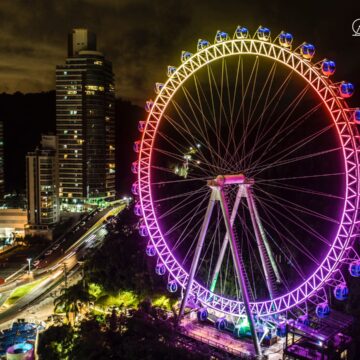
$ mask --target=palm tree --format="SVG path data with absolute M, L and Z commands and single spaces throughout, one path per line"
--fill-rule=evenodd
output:
M 84 306 L 89 304 L 89 302 L 94 300 L 93 296 L 89 294 L 87 286 L 85 286 L 81 280 L 80 282 L 68 288 L 62 289 L 61 294 L 54 302 L 55 310 L 63 310 L 66 314 L 66 316 L 71 325 L 74 325 L 74 319 L 78 314 L 84 307 Z

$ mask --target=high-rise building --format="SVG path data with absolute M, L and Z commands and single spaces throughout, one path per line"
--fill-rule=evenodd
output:
M 4 168 L 4 133 L 3 122 L 0 122 L 0 200 L 2 200 L 4 196 L 5 190 Z
M 96 50 L 96 35 L 85 29 L 74 29 L 69 36 L 68 49 L 68 57 L 65 64 L 56 67 L 56 109 L 58 144 L 59 180 L 59 195 L 62 207 L 71 210 L 82 210 L 84 204 L 97 204 L 115 198 L 115 106 L 114 78 L 111 62 L 105 59 L 104 55 Z
M 26 157 L 27 190 L 28 212 L 28 223 L 26 227 L 26 233 L 34 235 L 42 235 L 51 239 L 53 227 L 59 220 L 58 182 L 57 169 L 57 136 L 43 135 L 42 137 L 41 148 L 38 148 L 33 152 L 28 153 Z

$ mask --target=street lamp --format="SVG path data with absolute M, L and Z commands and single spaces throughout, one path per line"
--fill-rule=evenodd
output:
M 30 275 L 31 271 L 31 261 L 32 259 L 31 258 L 27 258 L 28 264 L 28 272 Z

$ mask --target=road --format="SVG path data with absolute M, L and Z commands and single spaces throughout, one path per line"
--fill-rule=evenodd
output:
M 11 281 L 0 287 L 1 294 L 5 296 L 5 292 L 10 293 L 9 289 L 14 289 L 20 284 L 29 283 L 33 281 L 42 280 L 32 290 L 13 304 L 13 305 L 6 308 L 0 308 L 0 324 L 1 324 L 19 316 L 17 315 L 22 312 L 36 301 L 44 297 L 53 289 L 63 282 L 65 277 L 65 272 L 69 278 L 79 270 L 81 261 L 86 255 L 89 250 L 101 244 L 107 233 L 105 229 L 104 220 L 109 216 L 116 215 L 125 208 L 126 204 L 121 204 L 109 209 L 102 214 L 101 218 L 94 223 L 89 229 L 64 251 L 60 251 L 57 257 L 53 256 L 46 266 L 40 268 L 33 271 L 31 276 L 20 273 L 13 277 Z

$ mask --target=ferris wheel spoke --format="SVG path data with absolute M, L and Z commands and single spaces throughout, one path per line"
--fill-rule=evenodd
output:
M 222 122 L 222 113 L 224 117 L 227 124 L 229 124 L 229 120 L 223 102 L 223 85 L 222 87 L 223 79 L 224 67 L 222 64 L 221 78 L 221 82 L 220 91 L 216 79 L 211 67 L 209 67 L 209 71 L 211 79 L 210 82 L 210 86 L 214 85 L 219 103 L 219 114 L 215 113 L 214 121 L 217 125 L 215 126 L 216 130 L 217 144 L 217 150 L 220 154 L 222 149 L 226 150 L 222 157 L 222 166 L 228 166 L 231 171 L 231 165 L 227 162 L 227 158 L 231 157 L 231 154 L 229 150 L 229 144 L 227 141 L 227 147 L 224 143 L 221 138 Z M 211 91 L 211 95 L 212 97 L 215 91 Z M 214 99 L 212 99 L 212 103 L 214 103 Z
M 235 135 L 234 137 L 235 129 L 235 125 L 236 125 L 233 120 L 233 108 L 234 104 L 232 102 L 231 89 L 230 89 L 228 69 L 226 58 L 223 59 L 224 74 L 226 85 L 226 96 L 228 105 L 227 106 L 229 113 L 227 118 L 226 116 L 228 133 L 228 138 L 226 142 L 227 144 L 226 160 L 235 171 L 236 169 L 236 164 L 231 164 L 230 162 L 232 159 L 232 152 L 230 149 L 231 147 L 235 147 Z
M 309 159 L 313 159 L 313 158 L 340 151 L 342 150 L 341 146 L 336 148 L 330 149 L 310 154 L 294 157 L 289 159 L 285 159 L 288 154 L 286 154 L 281 161 L 279 158 L 279 160 L 269 164 L 270 165 L 264 165 L 263 167 L 259 167 L 257 172 L 253 175 L 251 176 L 256 176 L 263 172 L 264 171 L 270 168 L 280 167 L 280 166 L 292 164 L 297 162 L 302 161 Z
M 307 159 L 331 153 L 342 150 L 342 148 L 338 146 L 338 147 L 316 152 L 316 153 L 299 156 L 288 159 L 287 157 L 290 155 L 316 139 L 327 131 L 333 127 L 333 125 L 330 125 L 291 145 L 285 149 L 278 152 L 277 155 L 284 154 L 275 160 L 276 161 L 270 162 L 275 156 L 270 156 L 267 160 L 267 165 L 257 166 L 252 176 L 256 176 L 263 172 L 263 171 L 273 167 L 288 164 Z
M 174 185 L 178 185 L 182 183 L 196 182 L 200 182 L 203 184 L 207 182 L 209 180 L 213 179 L 213 176 L 205 177 L 193 177 L 189 176 L 186 178 L 179 179 L 173 180 L 155 181 L 154 180 L 153 185 L 167 185 L 171 184 Z
M 289 210 L 289 206 L 284 204 L 283 202 L 279 202 L 278 199 L 274 199 L 273 195 L 266 192 L 261 189 L 258 189 L 263 193 L 264 193 L 268 196 L 267 198 L 257 195 L 257 199 L 261 199 L 263 206 L 265 202 L 266 203 L 270 203 L 273 207 L 273 211 L 278 213 L 278 214 L 309 234 L 315 237 L 326 245 L 331 246 L 329 242 L 311 226 L 298 216 L 294 214 L 294 212 Z M 290 216 L 285 215 L 285 213 L 278 210 L 273 205 L 275 204 L 279 206 Z
M 207 246 L 203 252 L 203 256 L 200 257 L 198 268 L 196 274 L 195 272 L 195 277 L 202 267 L 206 267 L 207 268 L 207 272 L 208 274 L 206 282 L 207 286 L 209 286 L 209 282 L 211 265 L 213 260 L 214 252 L 216 241 L 219 237 L 220 219 L 219 213 L 218 211 L 216 224 L 209 241 L 208 242 Z M 210 260 L 208 260 L 208 254 L 210 250 L 211 249 L 212 249 L 210 257 Z M 209 263 L 208 267 L 207 263 Z
M 183 164 L 187 165 L 189 167 L 191 164 L 192 169 L 199 170 L 201 171 L 202 175 L 207 175 L 208 177 L 212 177 L 209 171 L 204 168 L 203 163 L 199 160 L 194 160 L 190 161 L 189 159 L 184 159 L 184 156 L 180 156 L 177 154 L 162 149 L 154 148 L 153 147 L 153 151 L 166 156 L 166 158 L 170 158 L 179 161 Z M 187 172 L 186 177 L 190 176 Z M 175 169 L 174 172 L 176 174 Z M 210 162 L 209 165 L 211 165 Z
M 182 136 L 182 138 L 186 143 L 189 147 L 188 149 L 185 148 L 183 144 L 181 144 L 172 137 L 166 135 L 159 131 L 159 135 L 165 140 L 174 148 L 184 155 L 185 154 L 189 151 L 190 147 L 194 147 L 194 143 L 198 143 L 199 141 L 198 139 L 194 138 L 192 134 L 188 137 L 185 136 L 184 133 L 178 130 L 179 124 L 175 124 L 177 123 L 170 117 L 166 115 L 164 116 L 168 121 L 168 123 L 172 125 L 175 130 L 179 132 Z M 201 148 L 197 148 L 196 153 L 200 156 L 201 162 L 214 170 L 218 169 L 217 165 L 214 165 L 211 163 L 209 161 L 203 153 Z M 190 140 L 189 140 L 191 135 L 194 142 L 193 144 Z
M 265 206 L 261 208 L 266 216 L 266 220 L 263 216 L 262 221 L 266 226 L 271 228 L 276 234 L 278 239 L 281 240 L 281 244 L 274 240 L 267 230 L 267 233 L 273 244 L 277 249 L 292 265 L 296 270 L 303 280 L 305 280 L 306 276 L 303 271 L 300 265 L 297 261 L 293 256 L 292 252 L 289 248 L 287 243 L 288 239 L 284 237 L 283 233 L 279 229 L 274 223 L 272 219 L 271 213 Z M 286 284 L 286 277 L 283 273 L 282 268 L 278 262 L 278 267 L 282 275 L 282 282 Z M 283 250 L 286 249 L 286 251 Z M 292 263 L 295 262 L 295 264 Z
M 182 197 L 192 195 L 197 194 L 201 192 L 205 192 L 207 190 L 206 187 L 203 187 L 196 190 L 186 192 L 170 196 L 163 197 L 159 198 L 155 198 L 154 203 L 160 203 L 166 201 L 182 198 Z
M 272 194 L 271 196 L 277 200 L 281 203 L 287 208 L 291 210 L 294 210 L 300 213 L 303 213 L 331 223 L 339 224 L 339 220 L 330 217 L 305 207 L 298 204 L 285 199 L 276 195 Z M 265 193 L 269 194 L 268 192 Z
M 235 119 L 234 116 L 235 105 L 237 97 L 237 93 L 239 80 L 240 67 L 241 68 L 242 57 L 239 54 L 238 58 L 236 71 L 235 82 L 233 90 L 233 93 L 232 100 L 230 100 L 230 95 L 229 93 L 230 111 L 230 133 L 233 145 L 234 150 L 235 149 L 237 145 L 236 143 L 235 130 L 237 127 L 238 122 L 238 118 Z M 237 162 L 240 163 L 240 159 L 241 158 L 237 157 Z
M 243 257 L 245 251 L 244 246 L 245 242 L 249 254 L 248 258 L 253 259 L 257 267 L 258 272 L 261 276 L 263 280 L 266 287 L 268 287 L 266 283 L 266 279 L 264 271 L 264 265 L 262 262 L 261 257 L 259 253 L 259 248 L 255 249 L 252 244 L 256 244 L 256 237 L 254 233 L 253 226 L 250 230 L 250 226 L 246 223 L 244 214 L 241 216 L 238 214 L 237 218 L 241 225 L 241 229 L 243 233 L 243 237 L 241 253 Z M 251 288 L 254 299 L 255 297 L 256 289 L 255 282 Z M 249 214 L 249 207 L 247 203 L 244 205 Z M 254 275 L 254 269 L 251 267 L 250 271 L 253 277 Z
M 214 176 L 204 177 L 196 177 L 191 175 L 187 175 L 187 176 L 188 177 L 175 180 L 161 181 L 157 181 L 153 183 L 153 185 L 172 184 L 176 183 L 180 184 L 187 181 L 190 182 L 201 181 L 205 182 L 205 180 L 214 178 L 212 177 Z M 168 168 L 152 165 L 150 170 L 153 170 L 160 173 L 165 173 L 165 174 L 174 176 L 174 171 Z
M 252 83 L 251 89 L 251 93 L 249 107 L 247 112 L 247 116 L 245 113 L 245 107 L 243 108 L 245 120 L 245 125 L 241 140 L 242 144 L 242 150 L 241 152 L 242 156 L 241 158 L 243 159 L 246 153 L 246 144 L 248 133 L 250 119 L 250 115 L 252 107 L 252 105 L 255 95 L 255 91 L 259 65 L 259 57 L 256 57 L 255 64 L 255 70 Z
M 209 149 L 213 149 L 212 148 L 208 133 L 208 126 L 206 126 L 206 124 L 211 125 L 204 113 L 202 109 L 199 105 L 197 101 L 191 96 L 191 94 L 183 84 L 182 87 L 183 93 L 187 101 L 189 107 L 193 116 L 193 118 L 197 123 L 197 130 L 201 135 L 203 139 L 203 141 Z M 201 125 L 197 115 L 195 109 L 199 112 L 200 112 L 200 116 L 203 120 L 203 126 Z M 192 117 L 186 114 L 186 119 L 192 118 Z M 178 106 L 177 102 L 175 106 Z M 213 130 L 212 126 L 210 129 Z M 184 114 L 184 111 L 181 112 Z
M 336 173 L 331 173 L 315 174 L 309 175 L 295 176 L 278 178 L 274 178 L 260 179 L 262 178 L 257 179 L 256 183 L 259 184 L 263 183 L 266 184 L 270 182 L 279 181 L 299 180 L 306 179 L 310 179 L 320 177 L 322 177 L 343 176 L 347 174 L 344 172 L 334 172 Z
M 197 205 L 192 207 L 191 210 L 187 211 L 185 215 L 178 221 L 169 228 L 164 235 L 168 236 L 172 233 L 180 228 L 183 224 L 188 223 L 192 223 L 193 219 L 204 209 L 200 209 L 204 203 L 206 197 L 204 196 L 202 200 Z M 176 249 L 178 243 L 176 241 L 175 243 L 175 247 Z
M 192 123 L 191 119 L 184 113 L 180 109 L 175 106 L 176 109 L 179 116 L 182 120 L 182 122 L 184 125 L 183 130 L 185 130 L 185 134 L 188 134 L 189 137 L 193 139 L 195 143 L 199 143 L 204 142 L 194 137 L 194 135 L 187 125 L 187 122 Z M 218 160 L 215 165 L 210 164 L 206 159 L 205 155 L 202 152 L 202 148 L 198 149 L 202 156 L 202 160 L 207 163 L 211 166 L 215 168 L 220 166 L 220 162 L 224 161 L 223 160 L 219 153 L 215 151 L 211 145 L 209 143 L 208 147 L 209 145 L 208 151 L 213 154 L 217 156 Z M 165 117 L 173 127 L 174 128 L 176 129 L 181 126 L 169 116 L 167 114 Z M 181 131 L 177 130 L 188 143 L 189 141 L 184 135 Z M 184 117 L 185 115 L 186 119 L 185 121 Z
M 210 142 L 209 133 L 206 124 L 210 125 L 211 123 L 209 119 L 205 116 L 203 104 L 202 98 L 203 99 L 204 97 L 204 101 L 207 109 L 208 109 L 211 115 L 211 111 L 210 106 L 205 96 L 204 95 L 201 83 L 198 79 L 195 73 L 194 76 L 194 83 L 196 91 L 199 106 L 202 116 L 205 132 L 206 130 L 206 136 L 209 142 Z M 210 150 L 210 155 L 213 163 L 215 163 L 215 157 L 212 150 L 211 152 Z M 213 127 L 211 126 L 212 133 L 216 134 L 215 133 Z
M 278 183 L 275 181 L 271 182 L 267 182 L 267 186 L 289 190 L 293 190 L 295 191 L 318 196 L 330 198 L 335 199 L 339 199 L 344 200 L 344 196 L 340 196 L 330 193 L 328 193 L 307 188 L 291 185 L 288 184 Z
M 175 100 L 172 100 L 172 103 L 179 117 L 182 121 L 182 125 L 183 123 L 182 129 L 186 131 L 186 134 L 196 142 L 199 143 L 206 143 L 209 148 L 209 151 L 214 152 L 214 151 L 210 143 L 208 143 L 202 131 L 194 123 L 191 117 L 183 110 L 181 106 L 179 106 Z M 189 124 L 195 129 L 197 134 L 200 135 L 200 140 L 199 138 L 195 138 L 194 133 L 189 127 L 188 124 Z M 175 128 L 180 125 L 175 120 L 171 118 L 173 127 Z M 167 117 L 170 119 L 170 116 Z
M 270 93 L 273 86 L 274 79 L 276 72 L 277 66 L 276 61 L 272 66 L 268 74 L 258 98 L 255 106 L 250 116 L 251 128 L 250 126 L 249 134 L 256 130 L 256 132 L 253 149 L 255 150 L 260 131 L 263 125 L 263 121 L 266 107 L 269 101 Z M 263 108 L 261 113 L 254 122 L 252 120 L 257 109 L 261 99 L 263 98 L 263 94 L 265 91 L 267 87 L 266 95 Z M 254 151 L 251 154 L 249 161 L 251 163 L 252 158 Z
M 277 146 L 295 131 L 300 126 L 309 118 L 315 114 L 321 107 L 322 105 L 321 103 L 317 104 L 313 107 L 300 116 L 295 119 L 291 119 L 291 121 L 288 121 L 292 114 L 295 110 L 297 104 L 301 104 L 299 102 L 293 106 L 292 105 L 291 111 L 286 118 L 282 123 L 281 126 L 276 133 L 271 139 L 267 141 L 263 141 L 267 134 L 264 134 L 260 139 L 261 145 L 257 144 L 253 145 L 256 147 L 259 145 L 258 149 L 265 147 L 261 155 L 254 164 L 254 168 L 261 163 L 266 155 L 270 153 L 273 148 Z M 283 125 L 288 124 L 287 127 Z
M 277 133 L 277 137 L 278 141 L 265 149 L 262 153 L 263 155 L 254 163 L 254 167 L 258 166 L 260 164 L 265 162 L 267 160 L 264 160 L 265 155 L 271 153 L 271 150 L 275 147 L 279 145 L 284 139 L 286 133 L 286 136 L 288 136 L 296 130 L 299 126 L 311 116 L 314 114 L 321 108 L 322 104 L 317 104 L 311 109 L 307 112 L 293 121 L 286 127 L 282 129 L 282 131 Z M 265 143 L 259 146 L 262 148 L 265 146 Z M 332 123 L 329 129 L 333 127 Z
M 302 102 L 310 87 L 307 86 L 298 94 L 282 112 L 280 115 L 276 116 L 276 118 L 267 129 L 264 134 L 260 137 L 259 142 L 263 144 L 264 149 L 260 158 L 254 165 L 255 166 L 261 161 L 261 157 L 264 157 L 267 152 L 274 147 L 273 144 L 277 145 L 287 137 L 289 136 L 289 132 L 285 132 L 284 127 L 292 125 L 292 129 L 294 130 L 295 126 L 299 126 L 308 118 L 305 116 L 301 116 L 297 119 L 291 119 L 292 116 L 295 111 Z M 279 123 L 280 125 L 275 134 L 271 136 L 267 136 Z M 272 119 L 274 113 L 276 108 L 280 101 L 279 101 L 274 108 L 270 114 L 268 119 Z M 254 149 L 257 149 L 257 143 L 254 144 Z M 281 137 L 279 136 L 286 133 L 286 136 Z
M 151 184 L 154 185 L 162 185 L 175 184 L 175 185 L 183 183 L 196 182 L 206 183 L 208 180 L 213 179 L 213 176 L 209 177 L 191 177 L 173 180 L 155 181 Z
M 289 83 L 293 73 L 291 71 L 279 87 L 268 104 L 264 106 L 263 113 L 264 115 L 267 110 L 277 99 L 281 99 Z M 237 117 L 242 113 L 243 115 L 243 134 L 240 139 L 239 143 L 234 152 L 234 154 L 238 154 L 239 150 L 242 148 L 245 129 L 245 115 L 244 117 L 245 112 L 243 111 L 242 110 L 244 106 L 245 97 L 248 90 L 250 83 L 251 77 L 251 75 L 245 91 L 245 95 L 243 96 L 242 100 Z M 241 152 L 241 165 L 244 169 L 245 164 L 244 163 L 244 159 L 251 155 L 245 154 L 243 153 L 245 152 Z M 275 105 L 275 107 L 279 102 L 278 100 Z
M 199 193 L 201 194 L 195 197 L 194 196 L 192 200 L 188 200 L 194 195 L 190 194 L 178 203 L 172 206 L 166 211 L 162 213 L 159 217 L 160 220 L 165 218 L 170 215 L 175 211 L 179 211 L 180 210 L 186 206 L 188 206 L 192 203 L 199 200 L 200 199 L 205 196 L 201 193 Z
M 272 217 L 277 223 L 279 228 L 281 228 L 288 236 L 286 239 L 287 242 L 291 243 L 292 246 L 299 251 L 311 261 L 318 266 L 320 263 L 313 255 L 302 241 L 295 237 L 293 232 L 290 231 L 286 225 L 281 221 L 279 216 L 274 216 L 274 212 L 275 212 L 282 217 L 294 223 L 294 221 L 285 216 L 278 210 L 274 209 L 273 204 L 269 204 L 262 198 L 261 204 L 262 208 L 268 210 L 268 214 L 273 214 Z
M 268 201 L 275 203 L 282 206 L 282 207 L 287 209 L 288 213 L 295 217 L 299 221 L 307 226 L 310 226 L 296 215 L 293 210 L 299 213 L 304 213 L 308 215 L 316 218 L 320 220 L 326 221 L 330 223 L 339 224 L 339 220 L 333 218 L 328 216 L 312 210 L 307 207 L 302 206 L 294 202 L 288 200 L 283 197 L 278 196 L 270 193 L 262 189 L 257 189 L 268 196 Z M 313 229 L 311 228 L 317 235 L 320 238 L 329 246 L 331 244 L 327 242 L 327 240 Z
M 200 209 L 204 202 L 202 200 L 195 208 L 195 210 L 193 211 L 190 219 L 178 237 L 173 247 L 173 251 L 177 250 L 183 243 L 186 238 L 191 234 L 191 231 L 188 231 L 189 228 L 194 229 L 198 228 L 198 231 L 197 236 L 199 235 L 200 227 L 201 221 L 202 223 L 202 218 L 198 219 L 194 225 L 193 222 L 195 220 L 199 213 Z M 193 225 L 192 226 L 192 227 L 189 226 Z
M 192 241 L 187 251 L 182 260 L 182 266 L 184 266 L 186 265 L 188 260 L 191 260 L 191 255 L 195 250 L 196 245 L 196 241 Z M 203 219 L 200 219 L 196 222 L 195 227 L 198 229 L 196 233 L 193 237 L 195 239 L 197 239 L 199 236 L 201 232 L 201 225 L 203 221 Z M 184 242 L 185 240 L 189 238 L 190 235 L 188 235 L 193 233 L 189 232 L 181 239 L 181 240 L 180 244 Z
M 187 89 L 183 86 L 183 89 L 185 96 L 194 115 L 194 117 L 196 117 L 195 112 L 193 106 L 197 108 L 200 112 L 201 110 L 196 102 Z M 205 133 L 207 137 L 206 142 L 206 144 L 210 151 L 211 156 L 214 157 L 214 149 L 211 145 L 211 143 L 209 139 L 208 140 L 208 135 L 207 131 L 200 128 L 199 130 L 201 133 Z M 211 129 L 213 133 L 217 138 L 218 144 L 220 144 L 222 149 L 224 149 L 226 153 L 230 152 L 222 140 L 214 130 L 211 126 Z M 221 157 L 218 158 L 221 159 L 222 165 L 223 167 L 224 165 L 224 159 Z M 209 125 L 210 123 L 207 119 L 203 113 L 202 117 L 206 119 L 206 122 L 207 120 Z

